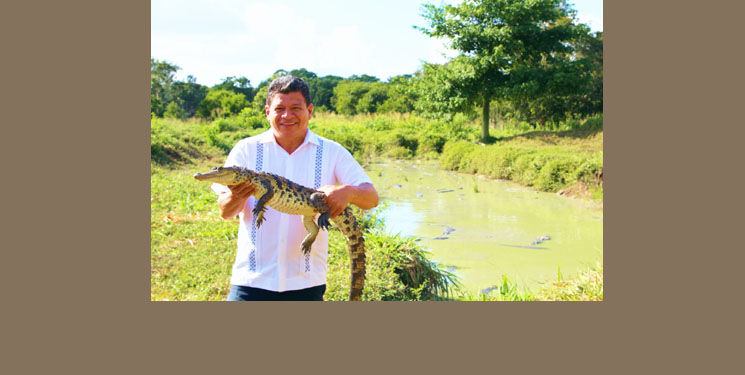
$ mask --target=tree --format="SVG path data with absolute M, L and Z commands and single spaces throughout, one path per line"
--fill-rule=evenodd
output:
M 255 94 L 255 90 L 252 87 L 248 78 L 244 77 L 239 77 L 231 76 L 223 79 L 221 83 L 214 86 L 210 89 L 221 90 L 228 90 L 237 93 L 242 94 L 248 99 L 246 100 L 252 101 Z
M 439 74 L 439 80 L 452 86 L 452 90 L 463 90 L 457 97 L 473 102 L 479 95 L 482 108 L 482 139 L 489 138 L 489 103 L 499 96 L 507 95 L 512 72 L 544 69 L 553 62 L 556 55 L 572 51 L 569 42 L 576 38 L 577 30 L 572 21 L 574 14 L 564 0 L 466 0 L 458 6 L 445 5 L 441 8 L 428 3 L 423 6 L 423 15 L 429 23 L 429 28 L 416 27 L 428 36 L 449 38 L 451 48 L 462 52 L 457 62 L 446 68 L 429 69 Z M 463 79 L 463 82 L 454 82 L 450 79 Z
M 210 89 L 204 100 L 201 101 L 197 108 L 196 115 L 202 118 L 211 119 L 238 115 L 243 109 L 252 105 L 243 94 L 236 93 L 229 90 L 221 89 Z
M 344 79 L 338 76 L 328 75 L 330 76 L 318 77 L 309 80 L 308 84 L 310 88 L 311 99 L 315 109 L 320 109 L 324 108 L 330 110 L 336 110 L 332 103 L 332 99 L 336 85 Z
M 603 32 L 597 32 L 593 35 L 589 33 L 582 36 L 575 44 L 576 53 L 576 57 L 584 60 L 588 67 L 583 73 L 588 76 L 587 81 L 581 92 L 582 94 L 572 98 L 572 108 L 573 112 L 583 115 L 588 115 L 603 112 Z
M 196 83 L 196 78 L 190 75 L 189 75 L 186 82 L 177 81 L 172 84 L 172 96 L 174 101 L 177 102 L 182 109 L 185 117 L 193 117 L 195 114 L 199 104 L 206 96 L 208 91 L 207 87 Z
M 175 118 L 182 119 L 186 117 L 186 114 L 182 107 L 179 105 L 177 99 L 169 103 L 164 113 L 163 117 L 168 118 Z
M 372 82 L 364 84 L 367 86 L 367 91 L 357 102 L 355 109 L 357 113 L 373 113 L 377 112 L 379 106 L 383 104 L 388 98 L 388 85 L 382 82 Z
M 155 113 L 158 116 L 162 116 L 166 106 L 172 99 L 173 101 L 171 90 L 175 73 L 181 68 L 173 64 L 155 59 L 151 57 L 151 112 Z
M 317 78 L 317 75 L 314 73 L 309 71 L 304 68 L 290 70 L 289 75 L 303 79 L 306 83 L 312 80 Z
M 412 85 L 418 96 L 415 106 L 416 111 L 424 115 L 433 114 L 439 115 L 471 112 L 476 105 L 484 103 L 479 100 L 486 95 L 491 96 L 495 95 L 496 85 L 484 85 L 481 80 L 483 75 L 479 70 L 471 57 L 461 55 L 442 65 L 438 64 L 425 63 L 422 69 L 415 74 L 417 78 Z M 488 136 L 488 127 L 485 132 L 484 138 Z
M 348 115 L 353 115 L 359 112 L 358 111 L 357 105 L 360 99 L 364 95 L 370 90 L 369 84 L 358 80 L 342 80 L 333 88 L 334 95 L 330 101 L 338 113 Z
M 388 98 L 381 105 L 377 107 L 377 112 L 389 112 L 408 113 L 414 111 L 414 104 L 417 100 L 417 96 L 413 86 L 414 76 L 410 74 L 405 74 L 389 78 L 388 83 Z
M 361 76 L 353 75 L 348 78 L 348 80 L 356 81 L 369 82 L 376 82 L 380 81 L 380 79 L 374 76 L 366 75 L 368 74 L 364 74 Z

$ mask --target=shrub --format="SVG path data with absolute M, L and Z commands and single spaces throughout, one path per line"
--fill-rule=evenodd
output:
M 186 117 L 186 114 L 182 107 L 175 101 L 171 101 L 167 106 L 165 111 L 163 115 L 166 118 L 175 118 L 182 119 Z
M 468 156 L 477 146 L 469 142 L 463 141 L 447 141 L 443 147 L 440 163 L 443 168 L 451 170 L 457 170 L 462 160 L 467 158 Z
M 240 128 L 245 128 L 256 129 L 261 128 L 265 128 L 269 125 L 265 114 L 260 111 L 250 107 L 245 107 L 236 117 L 236 122 Z
M 417 140 L 418 144 L 417 153 L 422 154 L 430 152 L 434 152 L 441 153 L 444 145 L 447 141 L 447 138 L 444 134 L 438 133 L 425 132 L 420 134 L 419 135 Z
M 558 190 L 567 184 L 570 180 L 573 170 L 574 170 L 573 161 L 565 157 L 557 156 L 550 159 L 542 168 L 536 181 L 536 187 L 540 189 L 540 190 L 553 192 Z

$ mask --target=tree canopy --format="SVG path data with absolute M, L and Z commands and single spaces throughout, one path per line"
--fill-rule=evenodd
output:
M 573 50 L 571 43 L 588 30 L 573 23 L 574 13 L 563 0 L 466 0 L 458 6 L 446 5 L 440 7 L 430 4 L 423 5 L 423 17 L 429 22 L 429 27 L 417 27 L 428 36 L 448 39 L 451 48 L 460 52 L 459 56 L 441 67 L 426 66 L 421 77 L 432 82 L 421 86 L 429 88 L 439 88 L 440 92 L 431 94 L 428 99 L 443 102 L 428 107 L 449 110 L 462 110 L 466 103 L 480 102 L 482 106 L 482 138 L 486 139 L 489 135 L 489 104 L 494 99 L 511 97 L 517 93 L 524 95 L 536 94 L 534 90 L 519 89 L 525 85 L 532 87 L 549 72 L 557 70 L 555 64 L 566 62 L 561 58 L 570 54 Z

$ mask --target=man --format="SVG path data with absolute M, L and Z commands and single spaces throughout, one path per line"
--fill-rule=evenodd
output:
M 261 134 L 241 140 L 233 148 L 226 159 L 225 166 L 238 166 L 279 175 L 305 186 L 325 192 L 331 218 L 338 216 L 350 202 L 365 210 L 378 205 L 378 195 L 371 180 L 347 150 L 337 143 L 314 134 L 307 128 L 313 109 L 308 86 L 302 79 L 290 76 L 284 76 L 273 80 L 268 89 L 265 112 L 272 128 Z M 251 196 L 255 189 L 255 185 L 246 182 L 228 187 L 214 183 L 211 188 L 219 194 L 218 203 L 221 215 L 225 220 L 239 216 L 238 249 L 232 272 L 229 301 L 272 300 L 301 300 L 322 301 L 325 290 L 328 248 L 328 232 L 320 231 L 308 255 L 302 253 L 300 244 L 306 233 L 300 216 L 283 214 L 267 206 L 264 216 L 266 220 L 257 230 L 252 211 L 257 199 Z

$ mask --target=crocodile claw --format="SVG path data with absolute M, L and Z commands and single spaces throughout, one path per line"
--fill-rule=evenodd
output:
M 331 225 L 329 219 L 330 215 L 329 211 L 321 214 L 318 218 L 318 224 L 319 228 L 323 229 L 328 231 L 329 226 Z
M 306 243 L 306 241 L 303 241 L 301 245 L 301 248 L 304 254 L 308 255 L 311 249 L 312 242 L 310 243 Z

